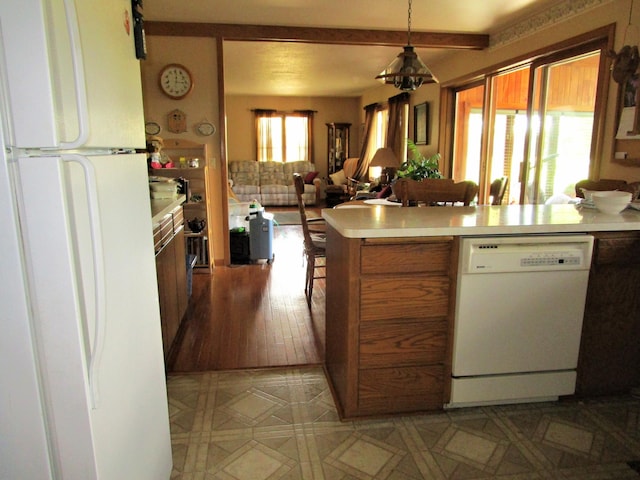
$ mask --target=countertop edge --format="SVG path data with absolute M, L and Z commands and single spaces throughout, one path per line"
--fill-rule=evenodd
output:
M 171 212 L 174 208 L 183 204 L 186 200 L 186 195 L 179 195 L 173 199 L 151 199 L 150 201 L 152 220 L 154 226 L 159 223 L 162 218 L 167 214 Z
M 506 206 L 450 207 L 431 207 L 438 211 L 425 208 L 410 208 L 403 210 L 387 207 L 348 209 L 323 209 L 322 215 L 326 222 L 345 238 L 424 237 L 445 235 L 452 236 L 503 235 L 532 234 L 582 233 L 602 231 L 633 231 L 640 230 L 640 211 L 628 210 L 618 215 L 605 215 L 593 210 L 581 209 L 573 205 L 512 205 Z

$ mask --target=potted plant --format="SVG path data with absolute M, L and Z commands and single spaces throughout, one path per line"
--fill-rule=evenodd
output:
M 411 139 L 407 139 L 408 155 L 408 159 L 402 163 L 396 174 L 397 178 L 391 184 L 393 193 L 397 198 L 398 194 L 396 190 L 396 183 L 401 180 L 421 182 L 425 179 L 442 179 L 443 177 L 439 169 L 440 154 L 437 153 L 428 158 L 423 155 L 415 144 Z M 412 188 L 410 185 L 408 188 Z
M 419 181 L 428 178 L 443 178 L 439 168 L 440 154 L 437 153 L 430 157 L 425 157 L 411 139 L 407 139 L 407 145 L 409 154 L 407 161 L 403 162 L 397 172 L 397 178 L 407 178 Z

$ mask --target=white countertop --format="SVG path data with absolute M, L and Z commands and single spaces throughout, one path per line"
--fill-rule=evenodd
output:
M 322 209 L 322 215 L 326 221 L 342 235 L 348 238 L 366 238 L 440 236 L 529 234 L 640 230 L 640 211 L 628 209 L 618 215 L 605 215 L 596 210 L 571 204 L 561 205 L 526 205 L 451 207 L 411 207 L 369 206 L 358 208 L 346 208 Z

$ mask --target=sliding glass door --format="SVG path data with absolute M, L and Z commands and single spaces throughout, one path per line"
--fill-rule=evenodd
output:
M 600 56 L 599 52 L 595 52 L 550 63 L 532 66 L 534 81 L 534 100 L 532 107 L 528 164 L 524 197 L 525 203 L 563 203 L 575 195 L 575 182 L 589 177 L 592 139 L 594 132 L 594 114 Z
M 491 203 L 489 187 L 492 181 L 506 176 L 509 180 L 509 186 L 502 203 L 566 203 L 575 195 L 574 188 L 576 182 L 589 177 L 596 135 L 595 113 L 601 66 L 601 52 L 606 42 L 595 43 L 558 53 L 488 75 L 474 83 L 451 89 L 454 131 L 451 137 L 451 174 L 456 181 L 473 180 L 480 185 L 478 203 Z

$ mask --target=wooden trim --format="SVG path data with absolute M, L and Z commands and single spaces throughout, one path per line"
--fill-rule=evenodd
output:
M 611 39 L 614 38 L 616 24 L 610 24 L 591 31 L 538 49 L 531 52 L 508 59 L 500 63 L 489 66 L 458 78 L 449 80 L 440 84 L 442 89 L 452 87 L 456 87 L 469 84 L 474 81 L 480 80 L 490 74 L 502 73 L 504 71 L 518 68 L 532 63 L 542 57 L 546 57 L 569 48 L 600 40 L 607 38 Z
M 439 243 L 452 241 L 455 238 L 452 236 L 435 236 L 431 237 L 369 237 L 362 239 L 362 246 L 371 245 L 396 245 L 400 243 L 404 244 L 419 243 L 417 244 L 434 243 Z
M 216 42 L 217 65 L 218 101 L 218 113 L 219 111 L 218 123 L 222 128 L 218 128 L 220 139 L 220 160 L 220 185 L 222 212 L 221 225 L 223 232 L 229 232 L 228 192 L 228 172 L 227 149 L 226 110 L 224 82 L 224 58 L 223 41 L 219 37 Z M 230 242 L 229 234 L 223 235 L 223 265 L 231 265 Z
M 288 42 L 347 45 L 404 46 L 407 42 L 407 32 L 402 30 L 395 31 L 387 30 L 353 29 L 258 25 L 169 22 L 147 21 L 145 25 L 146 35 L 205 37 L 218 37 L 226 40 Z M 474 34 L 431 32 L 419 32 L 411 31 L 411 45 L 417 48 L 443 48 L 481 50 L 489 46 L 489 35 L 483 34 Z

